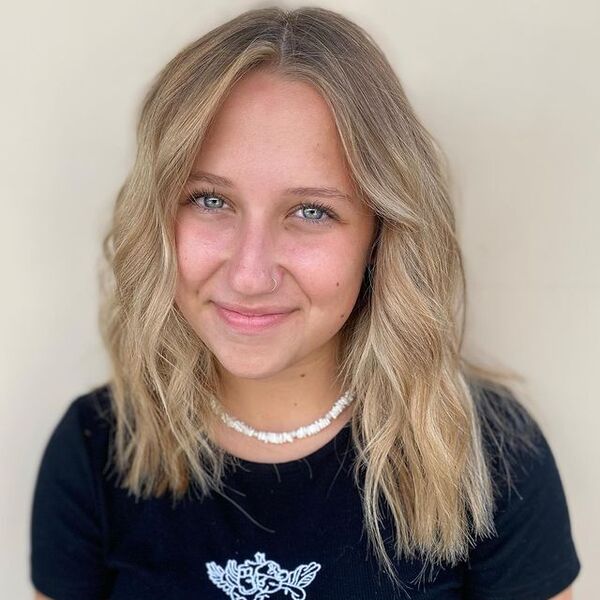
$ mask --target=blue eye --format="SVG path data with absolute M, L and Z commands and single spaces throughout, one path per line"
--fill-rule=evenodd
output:
M 214 191 L 204 190 L 200 190 L 189 195 L 187 199 L 187 203 L 193 203 L 201 212 L 212 213 L 220 210 L 224 206 L 218 203 L 226 203 L 225 199 Z M 303 203 L 294 210 L 311 211 L 315 218 L 302 218 L 300 219 L 318 225 L 325 225 L 331 220 L 338 220 L 336 215 L 332 208 L 318 202 L 312 202 L 308 203 Z M 204 203 L 208 200 L 213 204 L 217 204 L 217 206 L 208 206 Z M 318 218 L 320 214 L 324 214 L 326 218 Z M 311 212 L 303 214 L 311 214 Z

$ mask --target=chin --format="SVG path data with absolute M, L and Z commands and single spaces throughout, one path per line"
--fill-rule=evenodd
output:
M 232 361 L 222 360 L 216 355 L 217 360 L 221 368 L 230 376 L 240 379 L 256 380 L 267 379 L 276 375 L 286 367 L 281 364 L 265 364 L 265 360 L 259 361 L 248 361 L 243 363 L 239 361 L 232 360 Z

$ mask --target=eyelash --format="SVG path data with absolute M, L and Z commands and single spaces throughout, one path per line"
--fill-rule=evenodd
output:
M 214 197 L 226 203 L 226 199 L 213 190 L 199 190 L 190 194 L 185 201 L 188 203 L 193 203 L 201 212 L 210 213 L 220 210 L 220 208 L 210 208 L 199 205 L 196 201 L 204 197 Z M 300 219 L 318 225 L 326 225 L 329 219 L 338 220 L 337 216 L 331 207 L 318 202 L 313 202 L 309 203 L 303 203 L 294 210 L 310 208 L 318 209 L 327 215 L 328 219 Z

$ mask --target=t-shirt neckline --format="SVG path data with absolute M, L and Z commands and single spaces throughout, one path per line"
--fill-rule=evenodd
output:
M 300 469 L 306 470 L 306 462 L 310 463 L 311 467 L 315 467 L 326 459 L 327 457 L 335 452 L 345 452 L 349 441 L 351 428 L 351 421 L 348 421 L 336 434 L 332 439 L 322 446 L 304 457 L 288 461 L 271 463 L 259 462 L 252 461 L 231 455 L 228 456 L 244 471 L 248 471 L 254 474 L 268 474 L 277 471 L 280 473 L 294 472 Z

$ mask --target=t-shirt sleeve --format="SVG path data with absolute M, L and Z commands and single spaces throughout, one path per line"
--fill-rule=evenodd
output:
M 500 487 L 501 491 L 495 514 L 496 536 L 479 541 L 471 552 L 466 571 L 466 600 L 548 600 L 568 587 L 578 575 L 581 567 L 572 536 L 568 508 L 562 483 L 552 451 L 538 424 L 533 420 L 535 441 L 534 450 L 523 450 L 514 454 L 510 460 L 512 465 L 510 485 L 505 480 Z
M 33 497 L 30 526 L 30 578 L 36 589 L 54 600 L 92 600 L 106 598 L 108 594 L 106 588 L 108 577 L 103 561 L 103 532 L 94 477 L 86 440 L 91 432 L 82 425 L 81 414 L 82 399 L 76 399 L 70 405 L 59 421 L 51 435 L 43 453 L 36 480 Z

